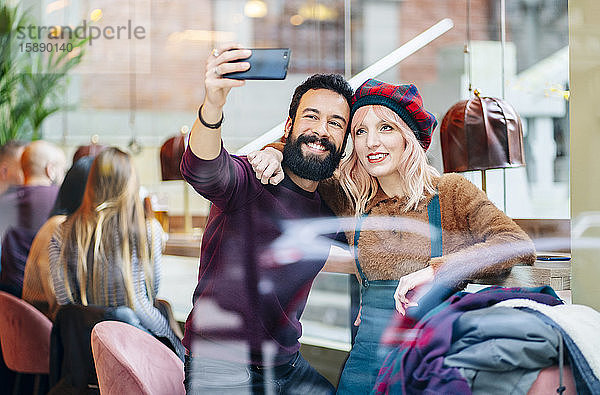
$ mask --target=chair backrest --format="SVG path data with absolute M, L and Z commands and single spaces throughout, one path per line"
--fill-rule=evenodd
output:
M 183 384 L 184 376 L 184 369 L 182 361 L 168 348 L 152 336 L 128 324 L 115 321 L 104 321 L 97 324 L 92 331 L 91 344 L 101 395 L 120 394 L 185 394 L 185 389 Z
M 7 368 L 17 372 L 35 374 L 48 374 L 49 368 L 50 335 L 52 327 L 52 322 L 40 312 L 28 303 L 8 293 L 0 291 L 0 343 Z
M 115 307 L 87 306 L 72 304 L 62 306 L 58 309 L 51 334 L 50 353 L 50 374 L 49 381 L 50 385 L 56 393 L 85 393 L 90 386 L 98 386 L 90 339 L 92 330 L 97 323 L 107 320 L 116 320 L 126 322 L 132 325 L 141 325 L 135 312 L 126 306 Z

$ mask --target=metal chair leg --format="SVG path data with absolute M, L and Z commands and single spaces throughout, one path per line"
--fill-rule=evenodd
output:
M 36 374 L 34 380 L 33 394 L 38 395 L 39 395 L 40 391 L 40 384 L 41 376 L 40 374 Z
M 20 383 L 22 374 L 18 372 L 15 372 L 15 379 L 13 387 L 13 395 L 18 395 L 20 390 Z

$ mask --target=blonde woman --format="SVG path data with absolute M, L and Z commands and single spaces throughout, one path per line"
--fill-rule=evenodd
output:
M 457 284 L 469 278 L 495 277 L 507 272 L 516 263 L 533 264 L 535 257 L 533 243 L 515 223 L 489 201 L 484 193 L 460 175 L 454 174 L 441 175 L 427 162 L 426 153 L 437 122 L 434 116 L 423 108 L 422 100 L 415 85 L 393 85 L 370 78 L 358 88 L 354 95 L 351 113 L 351 135 L 355 150 L 341 163 L 339 178 L 320 184 L 319 193 L 337 215 L 356 217 L 356 226 L 345 231 L 353 254 L 361 286 L 361 312 L 356 324 L 360 324 L 353 348 L 341 376 L 337 393 L 352 394 L 370 393 L 383 360 L 380 344 L 381 336 L 396 310 L 404 315 L 406 308 L 418 304 L 415 290 L 436 280 Z M 259 178 L 269 178 L 263 171 L 271 156 L 253 154 L 253 164 Z
M 58 307 L 49 268 L 49 247 L 50 241 L 56 230 L 65 219 L 67 215 L 74 213 L 81 204 L 91 166 L 94 158 L 86 156 L 74 163 L 65 176 L 49 218 L 36 234 L 30 249 L 25 267 L 22 298 L 37 308 L 53 321 Z
M 145 220 L 143 205 L 139 197 L 139 187 L 136 174 L 130 156 L 116 148 L 109 148 L 97 155 L 92 165 L 81 206 L 62 223 L 51 239 L 49 250 L 50 269 L 58 305 L 72 304 L 91 305 L 112 307 L 127 306 L 133 309 L 144 327 L 158 337 L 167 338 L 181 359 L 184 351 L 180 341 L 169 327 L 169 323 L 153 305 L 158 290 L 163 239 L 162 229 L 156 220 Z

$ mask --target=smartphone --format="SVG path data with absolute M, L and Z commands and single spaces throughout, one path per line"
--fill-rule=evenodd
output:
M 571 258 L 567 256 L 555 255 L 537 255 L 537 260 L 548 261 L 567 261 L 571 260 Z
M 237 62 L 250 62 L 250 67 L 247 71 L 224 74 L 223 77 L 227 78 L 245 80 L 282 80 L 286 78 L 291 52 L 290 48 L 262 48 L 258 49 L 249 49 L 253 52 L 250 57 L 245 59 L 240 60 Z

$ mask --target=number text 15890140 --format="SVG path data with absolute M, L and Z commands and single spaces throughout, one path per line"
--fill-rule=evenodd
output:
M 73 43 L 34 43 L 28 42 L 19 44 L 20 51 L 23 52 L 71 52 L 73 49 Z

